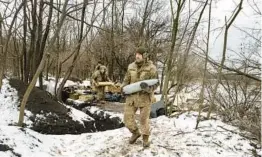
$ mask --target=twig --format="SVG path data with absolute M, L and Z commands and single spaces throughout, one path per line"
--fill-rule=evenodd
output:
M 180 132 L 178 133 L 173 135 L 173 136 L 177 136 L 182 134 L 193 133 L 191 132 Z
M 204 146 L 206 145 L 194 144 L 186 144 L 186 146 Z
M 170 150 L 177 151 L 179 150 L 177 149 L 171 148 L 166 146 L 158 145 L 157 146 Z M 176 152 L 177 156 L 181 157 L 180 156 L 180 153 L 178 152 Z
M 222 126 L 217 126 L 223 129 L 232 133 L 237 134 L 247 139 L 252 140 L 256 139 L 256 138 L 244 135 L 243 133 L 238 132 L 228 129 L 227 129 Z
M 222 147 L 221 145 L 213 141 L 212 143 L 216 144 L 217 146 Z

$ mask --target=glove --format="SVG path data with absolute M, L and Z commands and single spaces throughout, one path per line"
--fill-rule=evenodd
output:
M 144 82 L 143 81 L 140 85 L 141 88 L 143 92 L 147 93 L 151 93 L 152 91 L 150 87 L 149 85 L 148 87 L 148 84 Z
M 98 87 L 99 84 L 96 82 L 94 82 L 94 86 L 97 87 Z
M 118 86 L 118 82 L 114 82 L 113 86 L 116 87 Z
M 122 87 L 121 85 L 120 90 L 121 95 L 124 95 L 123 90 L 123 85 Z

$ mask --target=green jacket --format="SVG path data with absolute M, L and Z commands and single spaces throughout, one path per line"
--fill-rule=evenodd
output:
M 151 79 L 158 79 L 158 75 L 156 67 L 153 63 L 152 61 L 148 61 L 145 63 L 140 67 L 134 62 L 129 65 L 128 68 L 128 69 L 123 82 L 122 85 L 122 87 L 126 86 L 126 85 L 134 83 L 139 81 Z M 145 92 L 143 91 L 139 92 L 129 95 L 127 95 L 126 99 L 126 103 L 131 105 L 132 104 L 137 107 L 142 107 L 153 104 L 154 98 L 154 90 L 158 87 L 158 83 L 157 85 L 152 86 L 150 92 Z
M 91 84 L 93 88 L 97 88 L 96 85 L 97 83 L 102 82 L 110 81 L 107 70 L 108 69 L 104 66 L 100 66 L 100 69 L 99 70 L 95 70 L 95 71 L 92 75 L 92 77 Z M 105 72 L 102 74 L 101 72 L 102 68 Z

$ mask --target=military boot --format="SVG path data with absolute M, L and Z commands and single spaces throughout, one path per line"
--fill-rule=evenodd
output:
M 150 146 L 149 137 L 149 135 L 143 135 L 143 147 L 145 148 Z
M 139 131 L 140 130 L 137 130 L 133 132 L 131 138 L 130 136 L 129 142 L 130 144 L 134 144 L 136 141 L 141 135 Z

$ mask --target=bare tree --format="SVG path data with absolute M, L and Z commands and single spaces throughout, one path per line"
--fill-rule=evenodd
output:
M 194 40 L 196 33 L 198 27 L 202 18 L 203 14 L 208 3 L 208 0 L 206 0 L 198 18 L 198 19 L 194 26 L 192 31 L 192 35 L 191 35 L 189 40 L 188 45 L 186 48 L 185 53 L 183 57 L 182 63 L 180 63 L 180 65 L 177 70 L 177 87 L 175 91 L 173 101 L 172 99 L 171 104 L 175 103 L 174 102 L 175 100 L 175 95 L 181 90 L 181 86 L 183 83 L 184 77 L 185 79 L 184 75 L 184 71 L 186 70 L 184 70 L 186 66 L 189 53 L 189 52 L 191 49 L 192 44 Z M 169 109 L 170 113 L 168 114 L 171 114 L 172 110 L 172 106 L 174 105 L 170 105 L 170 111 Z
M 204 72 L 202 80 L 202 85 L 199 98 L 200 99 L 198 112 L 198 116 L 195 128 L 196 130 L 198 127 L 198 125 L 200 121 L 200 118 L 203 107 L 204 99 L 204 92 L 206 84 L 206 77 L 207 69 L 208 57 L 209 47 L 210 31 L 211 20 L 212 0 L 210 0 L 209 8 L 208 25 L 207 41 L 206 44 L 206 54 L 205 52 L 206 56 L 205 59 Z
M 179 0 L 177 4 L 176 18 L 175 16 L 173 7 L 173 3 L 172 0 L 170 0 L 172 21 L 172 33 L 171 48 L 168 55 L 167 64 L 165 71 L 165 79 L 163 87 L 163 90 L 164 92 L 162 96 L 162 100 L 164 97 L 165 104 L 167 104 L 167 103 L 168 97 L 167 99 L 168 91 L 168 90 L 170 78 L 172 66 L 173 58 L 174 51 L 177 39 L 178 27 L 180 14 L 185 3 L 185 0 Z M 167 109 L 167 105 L 166 106 L 166 114 L 168 110 Z
M 76 51 L 73 59 L 72 63 L 67 72 L 58 89 L 58 101 L 59 99 L 62 103 L 62 94 L 61 96 L 62 90 L 67 80 L 71 74 L 73 70 L 74 66 L 74 65 L 76 62 L 80 52 L 81 44 L 83 40 L 83 35 L 84 23 L 85 11 L 87 3 L 87 1 L 85 0 L 83 4 L 81 19 L 80 28 L 80 33 L 76 49 L 74 50 Z
M 230 20 L 228 22 L 225 16 L 225 27 L 224 40 L 223 51 L 222 58 L 218 72 L 217 81 L 215 85 L 215 86 L 211 101 L 211 105 L 208 112 L 207 117 L 209 120 L 210 116 L 210 115 L 215 105 L 214 102 L 215 97 L 218 87 L 219 83 L 221 82 L 222 72 L 222 68 L 224 65 L 226 57 L 227 44 L 228 32 L 230 27 L 236 18 L 240 11 L 241 11 L 242 7 L 243 0 L 241 0 L 239 4 L 238 5 L 237 9 L 233 14 Z
M 11 38 L 12 34 L 13 27 L 15 23 L 17 16 L 19 12 L 22 8 L 23 7 L 23 3 L 21 3 L 14 14 L 14 17 L 11 22 L 10 26 L 8 30 L 7 36 L 5 41 L 5 45 L 4 43 L 3 46 L 2 51 L 3 51 L 1 55 L 2 55 L 1 57 L 2 59 L 0 67 L 0 89 L 2 86 L 2 82 L 4 75 L 6 67 L 6 60 L 9 42 Z M 3 22 L 2 17 L 1 19 L 1 25 Z
M 23 63 L 22 61 L 23 65 L 21 66 L 22 68 L 21 67 L 21 72 L 23 75 L 22 79 L 26 84 L 28 81 L 28 75 L 29 71 L 28 73 L 29 68 L 28 67 L 27 54 L 27 50 L 26 46 L 27 47 L 26 43 L 27 29 L 27 18 L 24 18 L 23 23 Z M 28 1 L 24 0 L 23 11 L 23 16 L 26 17 L 27 17 L 26 9 L 27 3 L 27 2 Z
M 24 117 L 24 112 L 26 104 L 27 101 L 32 90 L 36 83 L 37 79 L 42 71 L 44 67 L 46 59 L 48 55 L 48 51 L 44 51 L 43 58 L 42 58 L 40 63 L 35 74 L 26 91 L 23 97 L 20 108 L 19 120 L 18 121 L 18 126 L 22 126 L 23 125 Z M 64 20 L 66 16 L 66 11 L 67 5 L 69 0 L 64 1 L 63 10 L 61 17 L 61 21 L 59 21 L 59 25 L 54 35 L 51 40 L 48 50 L 50 50 L 55 42 L 58 35 L 63 24 Z M 51 0 L 51 5 L 53 1 Z

